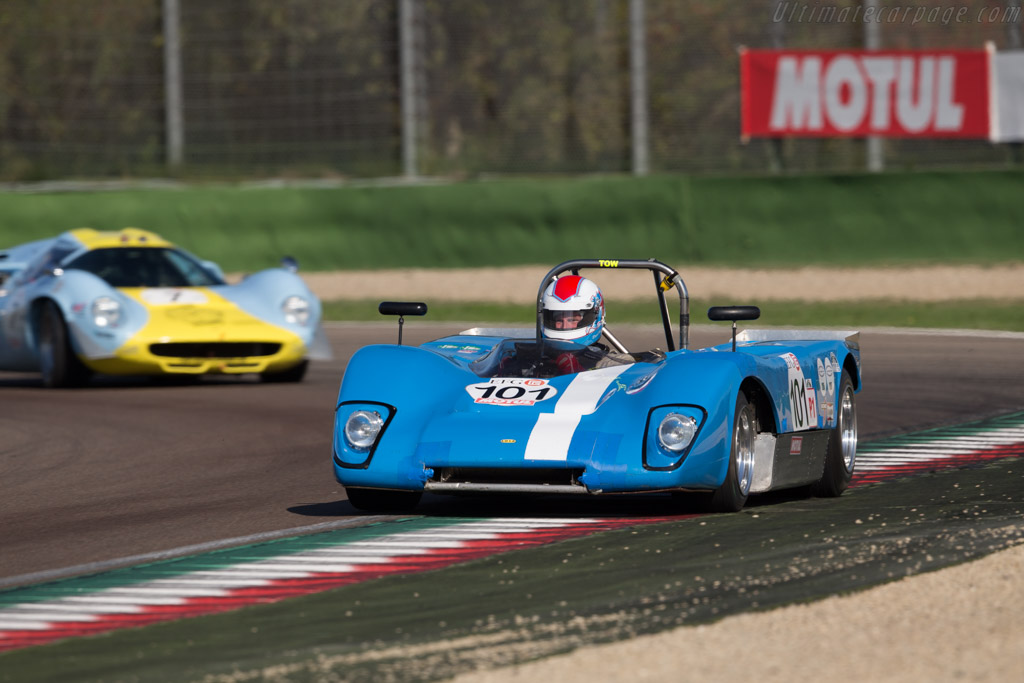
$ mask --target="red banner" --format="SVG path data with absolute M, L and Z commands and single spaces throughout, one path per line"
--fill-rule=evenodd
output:
M 928 51 L 837 51 L 741 50 L 742 137 L 807 137 L 872 136 L 939 138 L 989 138 L 989 59 L 986 50 Z

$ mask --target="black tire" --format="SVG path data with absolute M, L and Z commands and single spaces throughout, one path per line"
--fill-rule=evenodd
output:
M 46 388 L 59 388 L 80 386 L 90 379 L 91 371 L 82 364 L 71 347 L 66 325 L 60 310 L 53 302 L 47 301 L 43 305 L 39 315 L 37 331 L 37 345 L 43 384 Z
M 823 474 L 820 480 L 811 485 L 810 491 L 812 495 L 820 497 L 838 497 L 845 491 L 851 481 L 855 465 L 857 441 L 857 429 L 856 404 L 852 381 L 847 371 L 843 369 L 836 399 L 836 425 L 831 431 L 825 459 Z
M 346 488 L 349 502 L 358 509 L 371 512 L 410 512 L 415 509 L 423 493 L 417 491 L 384 490 L 361 488 Z
M 261 381 L 271 383 L 296 383 L 302 381 L 306 373 L 308 366 L 308 360 L 303 360 L 298 364 L 287 370 L 279 372 L 267 372 L 260 375 Z
M 741 391 L 737 396 L 728 469 L 725 481 L 711 496 L 708 506 L 712 512 L 735 512 L 741 510 L 747 501 L 753 476 L 753 452 L 757 431 L 756 408 Z

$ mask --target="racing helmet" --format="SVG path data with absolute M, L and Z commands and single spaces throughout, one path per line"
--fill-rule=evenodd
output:
M 542 297 L 542 332 L 545 338 L 556 340 L 566 340 L 588 345 L 595 343 L 600 339 L 605 322 L 605 308 L 602 294 L 597 285 L 590 280 L 577 275 L 568 275 L 555 280 L 548 285 Z

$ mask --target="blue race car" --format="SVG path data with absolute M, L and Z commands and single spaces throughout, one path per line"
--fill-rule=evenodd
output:
M 839 496 L 853 475 L 857 444 L 856 395 L 861 386 L 859 332 L 736 329 L 736 321 L 756 319 L 761 312 L 754 306 L 712 307 L 709 318 L 733 322 L 731 343 L 699 349 L 688 349 L 689 296 L 678 272 L 656 260 L 572 260 L 549 270 L 538 292 L 536 329 L 511 330 L 476 328 L 414 347 L 401 344 L 401 316 L 398 345 L 370 345 L 359 350 L 348 363 L 337 400 L 333 439 L 333 469 L 354 507 L 370 511 L 411 510 L 423 493 L 598 494 L 654 492 L 703 492 L 713 511 L 741 510 L 750 494 L 799 487 L 817 496 Z M 546 338 L 541 329 L 545 292 L 561 277 L 578 276 L 581 269 L 642 269 L 653 273 L 668 349 L 628 351 L 606 326 L 601 330 L 610 347 Z M 384 302 L 380 312 L 403 316 L 426 313 L 425 303 Z M 679 293 L 678 345 L 675 341 L 667 295 L 673 288 Z
M 0 370 L 40 372 L 46 387 L 74 386 L 86 382 L 92 374 L 199 376 L 205 374 L 257 373 L 268 382 L 294 382 L 302 380 L 309 360 L 331 358 L 330 349 L 320 323 L 320 303 L 296 272 L 295 262 L 286 258 L 284 266 L 255 273 L 236 284 L 228 284 L 217 264 L 199 259 L 153 233 L 133 228 L 106 232 L 82 228 L 51 238 L 0 250 Z

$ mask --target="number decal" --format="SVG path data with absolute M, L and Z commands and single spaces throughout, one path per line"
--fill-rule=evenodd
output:
M 466 390 L 477 404 L 483 404 L 509 406 L 531 406 L 538 402 L 549 399 L 558 393 L 557 389 L 549 384 L 547 380 L 510 378 L 493 378 L 487 382 L 475 384 L 466 386 Z
M 800 362 L 794 354 L 787 353 L 779 356 L 786 364 L 788 380 L 788 389 L 790 412 L 789 431 L 799 431 L 818 428 L 818 416 L 817 393 L 813 380 L 805 377 Z M 824 369 L 822 363 L 818 361 L 814 370 L 820 371 Z

